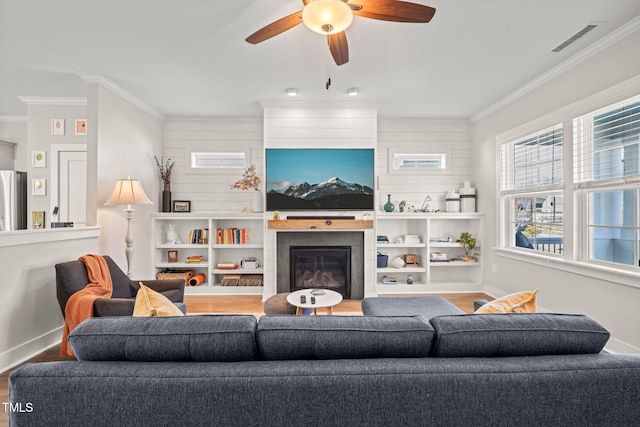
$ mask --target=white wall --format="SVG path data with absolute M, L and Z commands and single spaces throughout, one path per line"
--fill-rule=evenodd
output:
M 93 228 L 27 230 L 13 231 L 0 233 L 0 259 L 3 267 L 0 288 L 2 295 L 0 302 L 0 344 L 0 372 L 38 354 L 45 348 L 60 343 L 64 321 L 56 296 L 55 271 L 54 264 L 75 259 L 85 254 L 97 251 L 100 229 Z
M 75 135 L 75 119 L 86 119 L 87 110 L 86 105 L 55 105 L 49 103 L 45 105 L 27 105 L 27 141 L 26 150 L 28 181 L 28 223 L 30 225 L 31 211 L 45 211 L 45 220 L 48 224 L 51 220 L 51 165 L 54 160 L 50 149 L 52 144 L 86 144 L 86 135 Z M 32 196 L 31 191 L 31 180 L 40 178 L 46 179 L 46 196 Z M 33 151 L 44 151 L 47 157 L 46 168 L 33 168 L 31 158 Z M 51 135 L 51 119 L 65 119 L 65 130 L 64 135 Z
M 131 271 L 133 279 L 147 279 L 150 270 L 151 258 L 149 251 L 149 244 L 151 237 L 151 213 L 160 210 L 160 179 L 153 161 L 153 155 L 162 155 L 163 133 L 163 121 L 138 107 L 126 99 L 98 83 L 90 83 L 88 94 L 88 206 L 94 196 L 94 211 L 96 215 L 96 224 L 101 226 L 103 230 L 100 245 L 100 253 L 110 255 L 122 269 L 126 272 L 125 244 L 124 240 L 127 223 L 123 210 L 127 206 L 104 206 L 105 202 L 111 194 L 117 180 L 129 177 L 139 179 L 146 193 L 154 205 L 136 205 L 132 225 L 134 241 L 134 255 L 132 260 Z
M 445 194 L 453 190 L 457 192 L 466 180 L 470 180 L 472 171 L 471 150 L 471 131 L 468 121 L 456 120 L 447 121 L 443 120 L 413 119 L 401 120 L 381 119 L 378 124 L 377 174 L 379 178 L 379 210 L 386 201 L 386 195 L 391 193 L 391 199 L 397 208 L 400 200 L 406 200 L 407 204 L 420 208 L 428 194 L 431 198 L 430 210 L 436 209 L 445 210 Z M 390 174 L 388 166 L 389 159 L 388 155 L 391 148 L 409 153 L 415 153 L 421 150 L 448 151 L 451 155 L 450 159 L 451 169 L 450 173 L 444 174 L 414 173 L 406 175 Z
M 244 170 L 232 172 L 204 171 L 191 172 L 188 167 L 190 152 L 199 150 L 210 151 L 245 151 L 249 154 L 248 164 L 256 164 L 259 176 L 263 176 L 263 121 L 259 118 L 233 118 L 229 119 L 214 119 L 195 121 L 169 120 L 164 125 L 164 156 L 175 162 L 173 170 L 171 187 L 173 200 L 191 200 L 191 211 L 220 211 L 239 212 L 245 207 L 251 207 L 251 191 L 231 190 L 230 186 L 241 177 Z M 265 185 L 261 185 L 262 191 Z
M 26 171 L 27 165 L 26 145 L 27 143 L 27 117 L 0 117 L 0 140 L 15 144 L 14 163 L 13 169 L 21 171 Z
M 496 150 L 496 136 L 571 105 L 584 99 L 640 76 L 640 57 L 638 49 L 640 45 L 640 30 L 632 34 L 549 80 L 514 101 L 473 123 L 473 174 L 481 195 L 478 200 L 479 209 L 487 213 L 485 248 L 495 248 L 498 244 L 498 221 L 497 176 L 498 166 Z M 577 312 L 587 314 L 599 321 L 613 333 L 609 348 L 615 351 L 640 352 L 640 311 L 637 306 L 640 299 L 640 286 L 624 284 L 622 278 L 612 274 L 606 275 L 606 279 L 596 278 L 594 272 L 579 268 L 572 272 L 561 271 L 556 263 L 537 265 L 500 256 L 496 250 L 484 250 L 484 264 L 492 267 L 485 268 L 485 288 L 489 293 L 498 296 L 526 289 L 539 288 L 538 300 L 540 306 L 549 311 L 562 312 Z M 639 94 L 623 91 L 615 96 L 621 99 Z M 565 226 L 571 225 L 571 218 L 565 218 Z M 552 116 L 544 119 L 551 120 Z
M 189 173 L 186 167 L 190 149 L 225 150 L 246 150 L 250 155 L 250 163 L 257 165 L 259 176 L 264 176 L 264 147 L 377 147 L 378 202 L 380 211 L 386 200 L 386 194 L 391 194 L 395 205 L 402 199 L 419 208 L 428 193 L 433 200 L 431 208 L 444 210 L 444 196 L 447 191 L 461 187 L 464 181 L 471 179 L 471 130 L 468 122 L 459 120 L 377 119 L 374 107 L 361 105 L 354 109 L 344 109 L 345 105 L 337 105 L 312 108 L 306 104 L 265 104 L 264 126 L 263 120 L 250 118 L 216 119 L 193 121 L 169 120 L 165 123 L 164 144 L 164 155 L 175 161 L 172 186 L 173 199 L 192 200 L 192 211 L 212 211 L 217 210 L 237 212 L 250 205 L 250 193 L 228 188 L 240 177 L 241 173 Z M 440 175 L 423 174 L 391 175 L 388 171 L 388 150 L 392 147 L 411 151 L 446 149 L 452 153 L 452 169 L 450 174 Z

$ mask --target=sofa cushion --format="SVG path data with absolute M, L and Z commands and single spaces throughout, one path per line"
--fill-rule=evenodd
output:
M 422 317 L 328 316 L 263 316 L 258 323 L 256 337 L 259 353 L 264 360 L 317 359 L 392 358 L 411 357 L 428 357 L 434 334 L 431 325 Z
M 532 291 L 523 291 L 507 295 L 489 302 L 476 310 L 476 314 L 499 313 L 519 313 L 536 312 L 536 296 L 538 292 L 538 288 Z
M 593 319 L 583 315 L 538 313 L 515 313 L 511 314 L 478 314 L 443 316 L 430 319 L 436 333 L 432 355 L 436 357 L 502 357 L 598 353 L 602 350 L 610 335 L 608 331 Z
M 171 301 L 165 296 L 144 285 L 144 284 L 140 282 L 140 288 L 137 293 L 133 313 L 133 317 L 177 316 L 181 316 L 185 314 Z
M 201 362 L 218 361 L 224 362 L 254 360 L 257 358 L 255 339 L 256 318 L 251 315 L 200 315 L 179 317 L 116 317 L 90 318 L 81 323 L 69 336 L 69 342 L 78 360 L 145 361 L 197 361 Z

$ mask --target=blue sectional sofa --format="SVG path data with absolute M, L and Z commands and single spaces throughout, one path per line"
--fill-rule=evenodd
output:
M 259 320 L 249 315 L 209 315 L 160 318 L 132 318 L 120 317 L 87 319 L 68 338 L 79 361 L 30 364 L 16 369 L 9 377 L 10 402 L 31 410 L 10 412 L 10 426 L 235 426 L 548 426 L 632 426 L 640 420 L 640 355 L 609 354 L 602 351 L 610 333 L 587 316 L 554 314 L 467 315 L 453 314 L 430 318 L 419 316 L 263 316 Z

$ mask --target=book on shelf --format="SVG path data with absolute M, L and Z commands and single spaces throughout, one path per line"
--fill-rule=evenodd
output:
M 430 261 L 433 262 L 445 262 L 449 261 L 446 253 L 434 252 L 433 251 L 430 255 Z
M 216 228 L 216 244 L 245 244 L 249 243 L 250 239 L 250 229 L 246 228 L 237 228 L 234 227 L 230 228 Z
M 236 262 L 222 262 L 218 263 L 216 268 L 222 270 L 233 270 L 238 269 L 238 263 Z
M 208 244 L 209 236 L 209 231 L 206 227 L 205 229 L 194 229 L 189 232 L 188 243 L 193 244 Z
M 188 256 L 186 259 L 186 263 L 200 263 L 204 262 L 204 256 L 199 255 L 197 256 Z
M 382 283 L 385 284 L 397 284 L 397 278 L 394 276 L 383 276 L 382 279 Z

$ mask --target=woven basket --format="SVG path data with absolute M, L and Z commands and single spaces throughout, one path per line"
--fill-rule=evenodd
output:
M 157 274 L 157 280 L 165 280 L 180 279 L 187 280 L 194 276 L 194 270 L 171 270 L 173 271 L 159 272 Z

